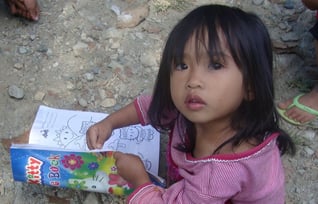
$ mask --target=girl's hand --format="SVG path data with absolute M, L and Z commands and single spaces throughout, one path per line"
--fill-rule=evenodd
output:
M 114 152 L 114 157 L 116 161 L 117 171 L 119 175 L 129 183 L 133 185 L 134 188 L 137 188 L 142 185 L 146 183 L 149 183 L 150 181 L 148 174 L 146 171 L 143 163 L 139 157 L 135 155 L 131 154 L 127 154 L 120 152 Z
M 103 120 L 95 124 L 88 129 L 86 133 L 86 137 L 87 145 L 89 149 L 100 149 L 102 148 L 104 143 L 110 136 L 113 130 L 112 126 L 108 123 L 106 119 Z
M 109 138 L 111 134 L 114 129 L 123 127 L 131 125 L 138 124 L 139 122 L 138 114 L 137 113 L 134 105 L 134 101 L 126 106 L 119 110 L 111 114 L 107 117 L 101 121 L 92 126 L 87 130 L 86 137 L 87 145 L 89 149 L 100 149 L 102 148 L 105 141 Z

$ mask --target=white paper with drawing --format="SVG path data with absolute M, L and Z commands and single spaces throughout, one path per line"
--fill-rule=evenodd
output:
M 89 151 L 86 144 L 86 132 L 89 127 L 107 116 L 107 114 L 102 113 L 68 110 L 51 108 L 46 106 L 40 106 L 31 129 L 29 141 L 29 144 L 45 145 L 54 148 L 82 151 Z M 153 128 L 149 126 L 134 125 L 114 130 L 110 139 L 105 142 L 103 149 L 105 151 L 119 151 L 127 153 L 132 153 L 138 155 L 143 160 L 147 170 L 156 175 L 158 174 L 160 139 L 160 134 Z

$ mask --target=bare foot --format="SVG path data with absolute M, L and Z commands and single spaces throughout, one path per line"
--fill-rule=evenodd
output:
M 9 7 L 12 14 L 15 15 L 23 17 L 29 20 L 37 21 L 39 18 L 39 14 L 40 12 L 37 0 L 5 0 L 7 3 Z
M 305 123 L 312 120 L 316 118 L 318 116 L 313 115 L 294 106 L 285 111 L 285 115 L 289 118 L 293 120 L 301 123 Z M 317 89 L 318 87 L 315 87 L 311 92 L 306 94 L 299 98 L 299 103 L 300 103 L 313 109 L 318 111 L 318 93 Z M 290 104 L 292 104 L 293 100 L 293 98 L 292 98 L 278 104 L 278 106 L 279 108 L 284 110 L 287 109 Z

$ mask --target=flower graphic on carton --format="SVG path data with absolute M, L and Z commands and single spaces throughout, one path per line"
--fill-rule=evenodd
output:
M 90 170 L 94 170 L 98 169 L 99 165 L 97 162 L 92 162 L 88 164 L 88 169 Z
M 68 169 L 74 170 L 81 167 L 84 162 L 81 156 L 75 155 L 76 154 L 71 154 L 69 155 L 65 155 L 62 160 L 62 163 L 65 168 L 70 168 Z

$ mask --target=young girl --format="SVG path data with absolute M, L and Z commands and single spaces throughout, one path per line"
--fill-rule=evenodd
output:
M 265 26 L 257 16 L 243 11 L 239 9 L 220 5 L 209 5 L 199 7 L 191 12 L 175 26 L 168 38 L 163 54 L 153 94 L 152 96 L 140 96 L 131 104 L 116 112 L 90 128 L 87 133 L 88 148 L 101 148 L 104 142 L 110 135 L 113 129 L 137 123 L 150 124 L 161 131 L 169 131 L 170 140 L 168 150 L 168 175 L 175 183 L 166 189 L 154 185 L 150 181 L 142 162 L 137 156 L 116 152 L 115 156 L 118 173 L 135 187 L 135 191 L 128 198 L 128 203 L 144 204 L 157 203 L 235 203 L 284 204 L 284 173 L 280 155 L 286 152 L 294 153 L 294 146 L 290 137 L 279 128 L 277 114 L 273 101 L 272 56 L 272 50 L 270 38 Z

